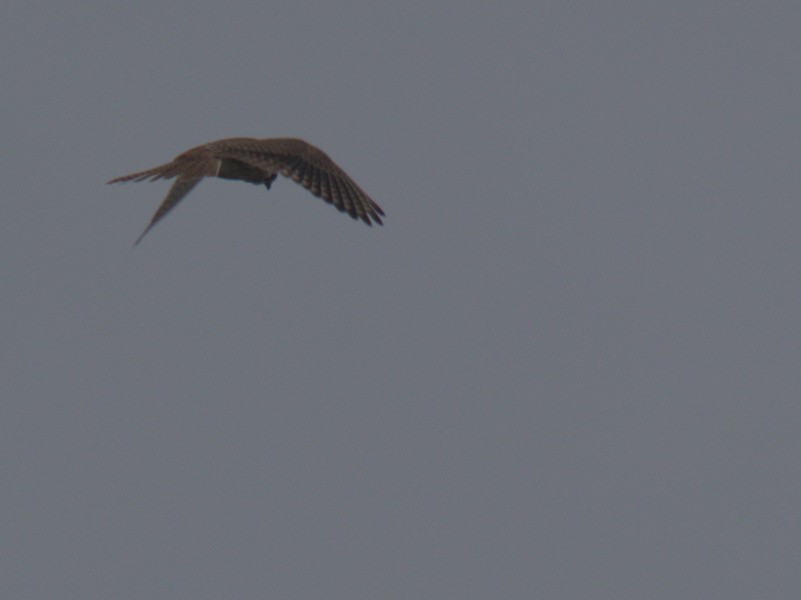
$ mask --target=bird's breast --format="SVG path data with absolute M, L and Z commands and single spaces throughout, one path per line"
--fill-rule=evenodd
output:
M 221 159 L 217 173 L 217 177 L 232 180 L 240 180 L 249 182 L 255 184 L 261 184 L 274 179 L 275 173 L 266 171 L 252 166 L 246 163 L 232 159 Z

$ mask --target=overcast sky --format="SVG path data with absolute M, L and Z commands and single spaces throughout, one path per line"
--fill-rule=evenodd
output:
M 11 2 L 0 21 L 1 200 L 0 205 L 0 594 L 5 599 L 315 598 L 368 599 L 794 598 L 801 587 L 801 144 L 800 5 L 790 2 L 210 2 Z M 239 182 L 206 180 L 135 248 L 131 246 L 167 192 L 167 182 L 106 186 L 108 179 L 158 165 L 193 146 L 232 136 L 304 138 L 328 152 L 386 211 L 384 228 L 355 222 L 282 177 L 269 190 Z

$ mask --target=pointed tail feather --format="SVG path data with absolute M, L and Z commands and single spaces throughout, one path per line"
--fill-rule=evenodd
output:
M 165 172 L 168 172 L 168 167 L 172 167 L 172 163 L 169 163 L 144 171 L 131 174 L 113 179 L 107 182 L 109 184 L 119 183 L 131 181 L 143 181 L 148 179 L 151 181 L 167 177 L 174 177 L 176 173 L 169 176 L 165 176 Z

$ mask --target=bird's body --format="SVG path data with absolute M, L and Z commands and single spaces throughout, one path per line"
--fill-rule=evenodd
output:
M 136 243 L 205 177 L 216 177 L 232 180 L 240 180 L 259 185 L 264 184 L 268 189 L 279 174 L 292 179 L 315 195 L 332 204 L 339 210 L 370 225 L 374 222 L 382 224 L 383 211 L 352 179 L 321 150 L 303 140 L 292 138 L 230 138 L 209 143 L 186 151 L 169 163 L 144 171 L 113 179 L 109 183 L 177 178 L 149 224 Z

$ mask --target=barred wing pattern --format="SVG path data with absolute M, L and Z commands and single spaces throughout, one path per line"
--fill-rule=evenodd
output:
M 382 225 L 383 210 L 337 165 L 321 150 L 303 140 L 291 138 L 254 139 L 250 138 L 232 138 L 214 142 L 188 150 L 169 163 L 144 171 L 114 179 L 110 183 L 177 178 L 164 200 L 136 244 L 179 202 L 205 177 L 213 176 L 265 185 L 268 189 L 279 174 L 292 179 L 315 195 L 356 219 L 360 219 L 369 226 L 374 222 Z

